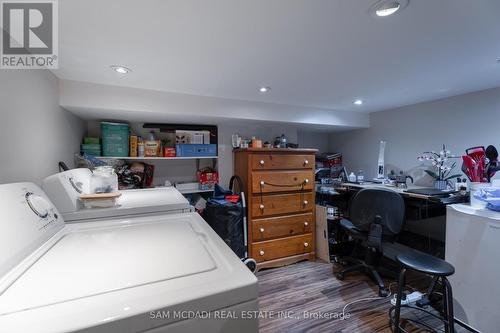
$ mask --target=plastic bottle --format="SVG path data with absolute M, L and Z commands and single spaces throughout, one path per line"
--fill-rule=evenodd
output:
M 151 131 L 148 135 L 147 141 L 155 141 L 156 139 L 154 131 Z
M 137 150 L 138 148 L 138 157 L 144 157 L 145 153 L 144 144 L 144 140 L 143 142 L 142 137 L 139 136 L 138 139 Z
M 357 181 L 359 182 L 363 182 L 364 180 L 364 173 L 362 169 L 361 168 L 358 172 L 357 177 Z
M 354 172 L 351 172 L 348 177 L 349 182 L 356 182 L 356 174 L 355 176 Z
M 280 138 L 280 148 L 286 148 L 287 146 L 287 140 L 285 134 L 282 134 Z

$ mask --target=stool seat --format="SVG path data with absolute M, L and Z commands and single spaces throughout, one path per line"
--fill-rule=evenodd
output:
M 437 276 L 449 276 L 454 274 L 455 270 L 453 266 L 447 262 L 441 259 L 431 255 L 417 251 L 412 252 L 408 252 L 396 255 L 396 261 L 400 263 L 403 267 L 414 270 L 424 273 Z

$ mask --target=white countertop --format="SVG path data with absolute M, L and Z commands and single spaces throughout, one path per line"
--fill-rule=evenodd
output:
M 454 204 L 448 206 L 448 209 L 453 209 L 462 213 L 491 219 L 498 220 L 500 221 L 500 212 L 498 212 L 484 208 L 476 208 L 472 207 L 468 204 Z

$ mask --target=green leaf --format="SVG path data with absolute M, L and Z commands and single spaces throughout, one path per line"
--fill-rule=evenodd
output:
M 434 172 L 430 170 L 424 170 L 428 175 L 437 180 L 438 178 L 439 180 L 439 176 Z
M 449 180 L 455 178 L 461 177 L 463 175 L 459 174 L 454 174 L 456 175 L 452 175 L 445 178 L 444 180 Z

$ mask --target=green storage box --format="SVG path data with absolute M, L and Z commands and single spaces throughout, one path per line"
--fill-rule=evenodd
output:
M 98 150 L 100 151 L 101 149 L 101 145 L 99 144 L 82 144 L 81 147 L 82 150 Z
M 82 154 L 83 153 L 87 155 L 94 156 L 101 156 L 101 152 L 100 150 L 94 151 L 96 150 L 82 150 Z
M 103 156 L 112 157 L 129 157 L 129 128 L 128 124 L 116 123 L 105 122 L 101 122 L 102 150 Z
M 96 137 L 85 137 L 83 141 L 84 144 L 93 144 L 100 145 L 100 138 Z

